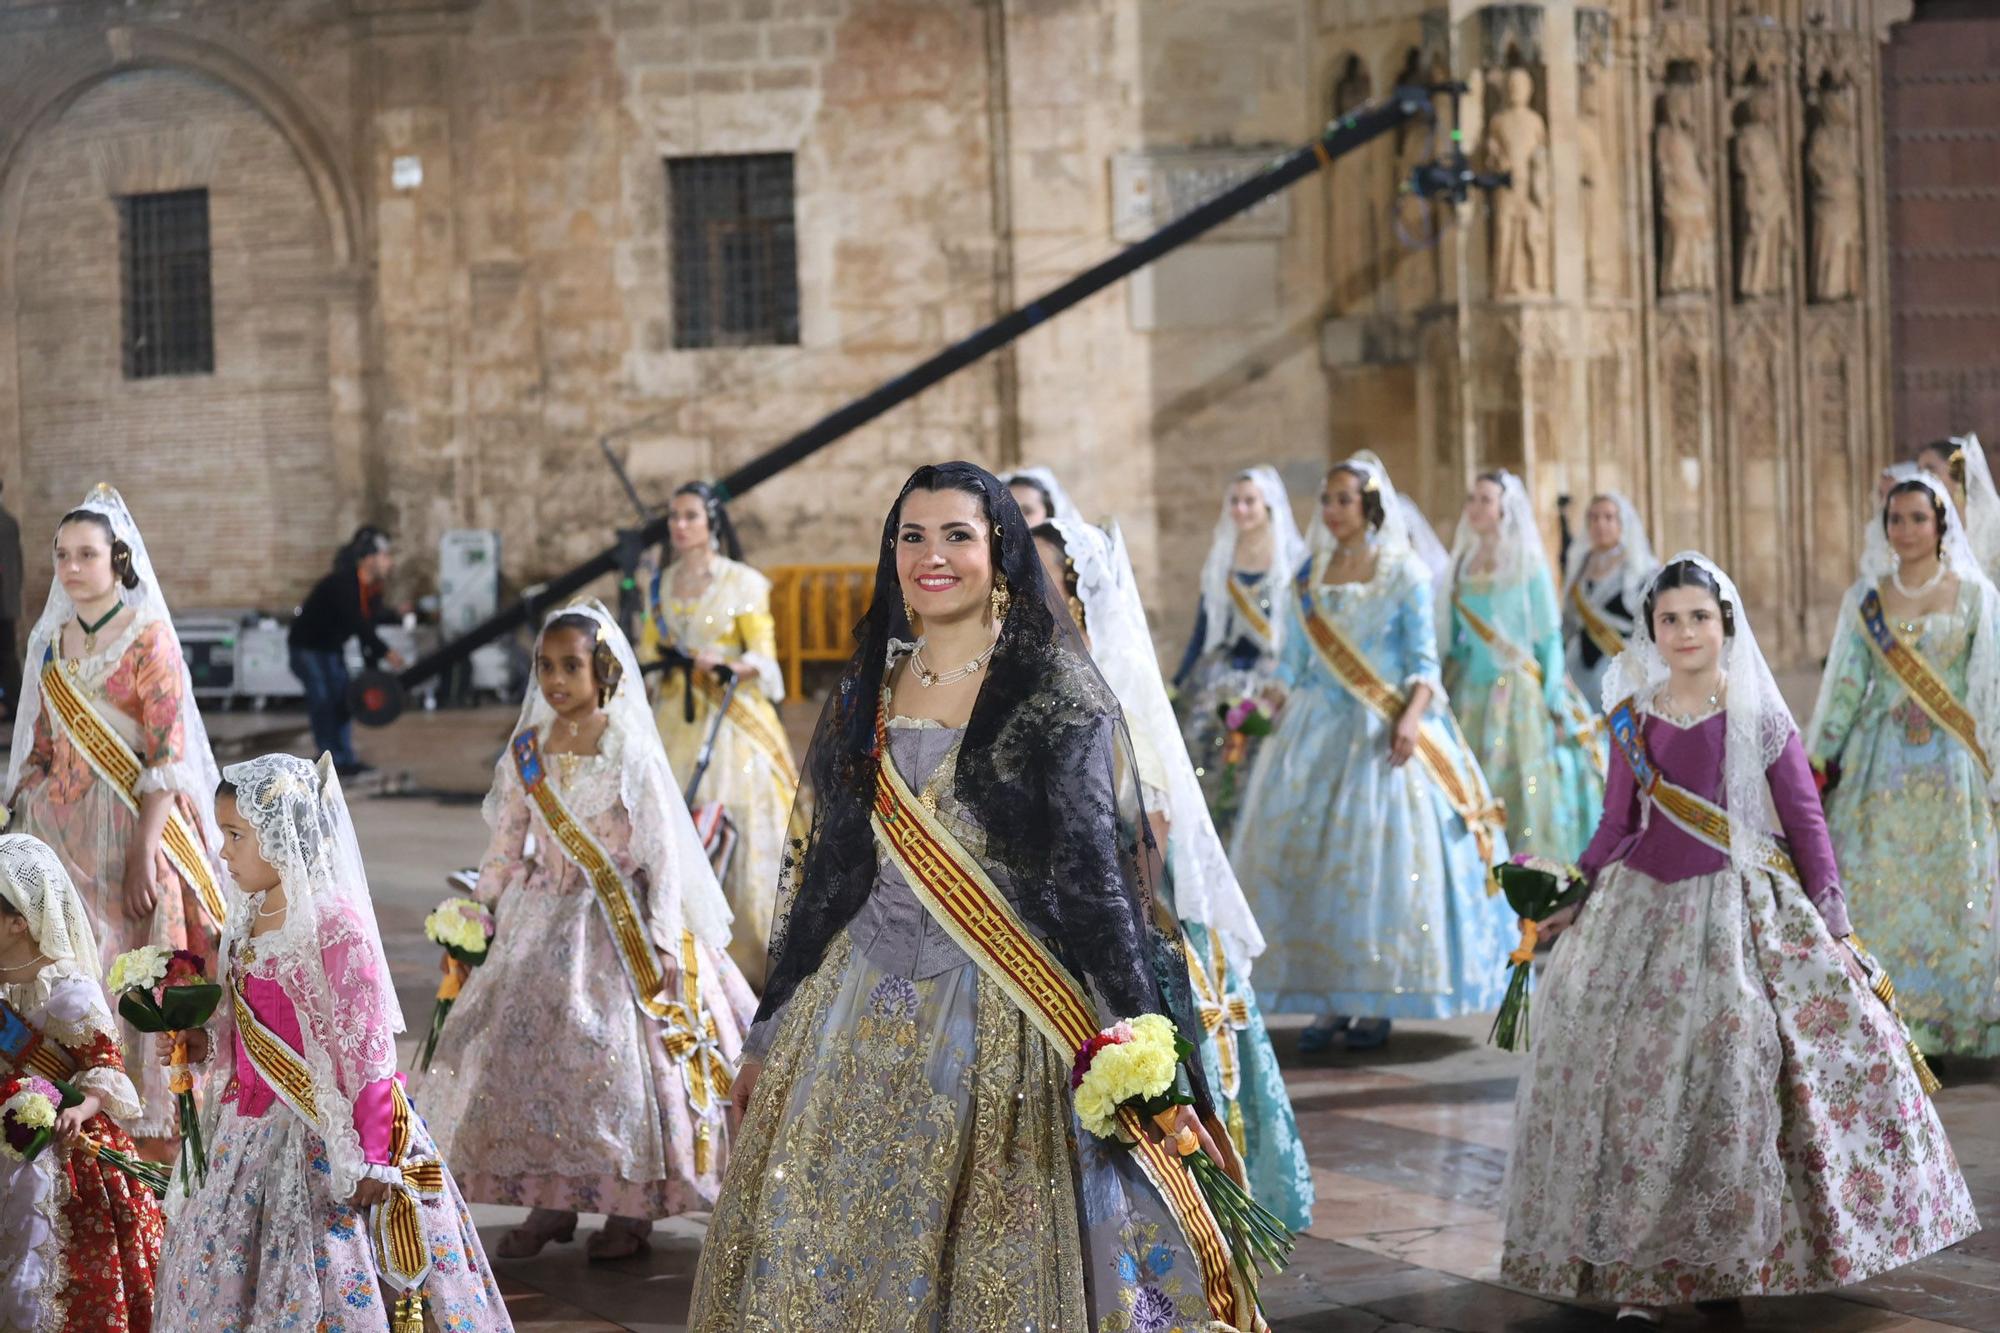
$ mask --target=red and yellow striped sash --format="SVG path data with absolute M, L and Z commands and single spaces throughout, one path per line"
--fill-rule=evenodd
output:
M 1051 951 L 1027 929 L 982 867 L 909 788 L 883 744 L 872 820 L 877 841 L 902 871 L 917 898 L 979 967 L 983 976 L 1000 987 L 1065 1061 L 1100 1029 L 1085 991 Z M 1120 1114 L 1141 1169 L 1171 1210 L 1198 1262 L 1210 1311 L 1225 1328 L 1252 1329 L 1259 1324 L 1254 1302 L 1237 1282 L 1227 1242 L 1192 1177 L 1177 1155 L 1145 1134 L 1137 1116 L 1128 1110 Z
M 1483 861 L 1490 862 L 1494 859 L 1494 833 L 1505 826 L 1505 807 L 1488 789 L 1484 776 L 1446 709 L 1425 714 L 1414 750 L 1419 765 L 1473 834 Z M 1299 597 L 1307 634 L 1324 665 L 1342 686 L 1387 724 L 1394 727 L 1408 704 L 1404 695 L 1382 679 L 1370 663 L 1333 622 L 1319 611 L 1303 578 Z
M 141 810 L 137 786 L 144 769 L 138 757 L 70 683 L 52 655 L 41 671 L 42 688 L 52 715 L 74 747 L 97 774 L 135 815 Z M 221 930 L 227 914 L 214 868 L 201 843 L 176 803 L 171 805 L 160 843 L 173 866 L 196 891 L 215 930 Z
M 67 1081 L 75 1076 L 78 1066 L 77 1061 L 61 1044 L 50 1039 L 25 1016 L 4 1001 L 0 1001 L 0 1060 L 14 1075 L 37 1075 L 52 1081 Z

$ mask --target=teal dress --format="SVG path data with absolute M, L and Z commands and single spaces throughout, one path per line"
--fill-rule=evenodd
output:
M 1399 1018 L 1447 1018 L 1497 1007 L 1506 981 L 1505 959 L 1519 932 L 1504 899 L 1486 893 L 1488 864 L 1472 831 L 1417 762 L 1390 765 L 1390 726 L 1343 687 L 1309 640 L 1295 591 L 1282 600 L 1287 623 L 1276 677 L 1290 692 L 1275 731 L 1261 747 L 1232 842 L 1231 861 L 1268 943 L 1251 976 L 1265 1011 Z M 1334 620 L 1385 681 L 1399 689 L 1438 680 L 1430 570 L 1409 553 L 1385 553 L 1368 584 L 1321 585 L 1325 556 L 1314 557 L 1303 572 L 1320 613 Z M 1506 856 L 1505 838 L 1495 838 L 1493 857 Z
M 1595 830 L 1603 804 L 1604 738 L 1579 739 L 1564 715 L 1568 677 L 1555 591 L 1545 568 L 1536 567 L 1522 584 L 1459 573 L 1455 593 L 1475 615 L 1532 656 L 1543 676 L 1539 688 L 1526 672 L 1505 664 L 1453 606 L 1445 635 L 1444 681 L 1461 729 L 1476 753 L 1494 793 L 1506 806 L 1508 839 L 1513 850 L 1568 863 L 1580 856 Z
M 1919 705 L 1871 646 L 1857 612 L 1858 597 L 1850 594 L 1835 635 L 1848 638 L 1808 751 L 1821 771 L 1837 760 L 1841 778 L 1826 800 L 1827 820 L 1855 929 L 1893 979 L 1901 1012 L 1926 1053 L 2000 1057 L 2000 939 L 1996 939 L 1995 891 L 2000 875 L 2000 834 L 1982 769 L 1969 749 Z M 1975 586 L 1962 584 L 1956 609 L 1890 625 L 1893 632 L 1922 653 L 1962 703 L 1966 697 L 1966 669 L 1979 624 L 1980 600 Z

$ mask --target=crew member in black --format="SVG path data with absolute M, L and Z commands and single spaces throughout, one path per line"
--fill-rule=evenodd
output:
M 379 528 L 364 525 L 335 557 L 334 569 L 317 583 L 300 608 L 289 632 L 290 665 L 303 685 L 316 750 L 332 755 L 338 773 L 347 777 L 370 770 L 354 753 L 346 697 L 349 677 L 344 653 L 348 640 L 359 639 L 363 660 L 371 667 L 384 661 L 392 671 L 402 669 L 404 659 L 381 640 L 375 626 L 397 621 L 397 613 L 385 605 L 383 592 L 395 562 L 390 536 Z

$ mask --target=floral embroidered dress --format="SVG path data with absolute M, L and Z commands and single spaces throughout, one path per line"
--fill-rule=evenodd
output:
M 1564 717 L 1563 699 L 1568 680 L 1564 646 L 1552 583 L 1545 566 L 1537 560 L 1516 583 L 1467 573 L 1462 562 L 1453 583 L 1454 598 L 1533 659 L 1542 676 L 1539 687 L 1521 664 L 1507 661 L 1479 636 L 1456 604 L 1446 608 L 1443 675 L 1459 723 L 1507 813 L 1508 840 L 1514 850 L 1570 862 L 1580 853 L 1594 830 L 1602 799 L 1602 736 L 1589 743 L 1578 741 Z
M 126 913 L 123 880 L 127 850 L 138 833 L 139 819 L 51 716 L 52 705 L 44 693 L 33 723 L 33 746 L 12 797 L 10 831 L 36 836 L 56 850 L 89 911 L 105 970 L 118 954 L 149 944 L 210 954 L 213 938 L 198 895 L 163 854 L 156 863 L 158 902 L 150 918 L 136 921 Z M 190 790 L 183 693 L 187 677 L 177 639 L 168 621 L 134 616 L 124 630 L 87 656 L 57 660 L 69 683 L 142 761 L 139 794 L 171 788 L 189 828 L 206 841 L 212 822 L 212 793 Z M 118 1020 L 125 1063 L 138 1090 L 142 1108 L 128 1128 L 141 1137 L 172 1137 L 178 1130 L 166 1070 L 152 1058 L 151 1038 Z
M 1486 893 L 1488 864 L 1474 834 L 1417 762 L 1390 765 L 1390 726 L 1345 688 L 1315 649 L 1294 596 L 1284 602 L 1285 646 L 1276 677 L 1289 690 L 1278 724 L 1259 756 L 1230 857 L 1268 942 L 1253 978 L 1266 1011 L 1352 1014 L 1395 1018 L 1451 1016 L 1495 1007 L 1505 986 L 1503 960 L 1517 932 L 1504 902 Z M 1330 585 L 1321 582 L 1328 555 L 1315 555 L 1306 570 L 1318 611 L 1337 624 L 1382 680 L 1399 690 L 1437 682 L 1430 570 L 1409 550 L 1382 550 L 1369 583 Z M 1505 839 L 1498 838 L 1492 856 L 1505 858 Z M 1469 767 L 1477 762 L 1461 752 L 1455 761 Z
M 642 1013 L 589 879 L 562 851 L 508 759 L 503 759 L 487 807 L 493 835 L 481 869 L 478 896 L 495 909 L 496 929 L 488 960 L 473 971 L 452 1009 L 421 1093 L 430 1120 L 468 1198 L 490 1202 L 641 1218 L 663 1217 L 711 1206 L 727 1159 L 718 1146 L 704 1171 L 696 1168 L 695 1131 L 680 1067 L 668 1057 L 657 1021 Z M 679 958 L 680 887 L 674 850 L 636 834 L 622 788 L 628 746 L 656 744 L 650 736 L 631 736 L 615 711 L 594 755 L 545 754 L 549 775 L 570 812 L 602 845 L 647 912 L 650 943 L 666 957 Z M 724 1057 L 734 1064 L 756 1002 L 727 954 L 700 942 L 700 987 Z M 647 808 L 680 801 L 660 763 L 631 799 Z
M 748 565 L 714 554 L 712 579 L 700 597 L 685 599 L 674 596 L 672 568 L 661 569 L 652 580 L 641 646 L 641 660 L 654 661 L 672 649 L 691 656 L 706 650 L 755 669 L 740 676 L 734 700 L 718 734 L 712 758 L 696 797 L 698 806 L 720 801 L 736 826 L 738 841 L 722 887 L 735 916 L 730 955 L 752 987 L 762 987 L 777 884 L 798 784 L 797 768 L 776 705 L 784 696 L 784 678 L 777 662 L 769 580 Z M 713 682 L 690 682 L 686 669 L 669 669 L 660 678 L 654 712 L 672 771 L 683 784 L 690 778 L 721 697 Z
M 287 1048 L 315 1116 L 310 1122 L 267 1081 L 251 1058 L 228 992 L 209 1031 L 212 1100 L 205 1117 L 208 1177 L 190 1196 L 177 1179 L 167 1199 L 172 1222 L 161 1264 L 155 1327 L 165 1333 L 295 1329 L 345 1333 L 388 1333 L 395 1295 L 381 1277 L 369 1216 L 348 1203 L 364 1178 L 402 1187 L 404 1166 L 438 1160 L 438 1148 L 420 1116 L 408 1116 L 406 1150 L 395 1159 L 395 1033 L 401 1025 L 345 809 L 331 775 L 290 756 L 267 756 L 225 770 L 266 859 L 282 871 L 287 903 L 278 929 L 252 936 L 267 896 L 235 893 L 224 945 L 224 987 L 237 990 L 263 1030 Z M 420 1288 L 435 1327 L 457 1333 L 487 1333 L 512 1327 L 475 1227 L 447 1163 L 438 1190 L 418 1194 L 418 1226 L 432 1267 Z
M 1979 1226 L 1950 1145 L 1886 1008 L 1846 971 L 1837 938 L 1849 933 L 1839 876 L 1802 746 L 1793 731 L 1766 772 L 1770 797 L 1803 883 L 1762 871 L 1750 874 L 1646 804 L 1623 752 L 1614 746 L 1603 820 L 1581 863 L 1595 885 L 1572 929 L 1559 940 L 1533 1000 L 1533 1043 L 1517 1094 L 1513 1145 L 1503 1195 L 1502 1279 L 1520 1287 L 1564 1297 L 1647 1305 L 1828 1290 L 1888 1271 L 1962 1240 Z M 1728 732 L 1721 711 L 1683 725 L 1642 709 L 1639 718 L 1649 757 L 1665 779 L 1722 805 Z
M 126 1174 L 80 1152 L 66 1152 L 53 1142 L 32 1163 L 0 1158 L 0 1328 L 28 1333 L 144 1333 L 153 1327 L 154 1280 L 162 1241 L 162 1217 L 152 1194 Z M 78 1066 L 71 1085 L 100 1099 L 103 1108 L 85 1127 L 86 1135 L 106 1145 L 132 1154 L 135 1146 L 119 1122 L 137 1120 L 140 1108 L 136 1090 L 124 1070 L 114 1021 L 93 972 L 75 961 L 49 963 L 34 980 L 0 986 L 0 999 L 68 1053 Z
M 2000 1055 L 2000 838 L 1986 775 L 1967 746 L 1926 712 L 1869 644 L 1852 596 L 1835 633 L 1849 640 L 1836 663 L 1810 744 L 1816 767 L 1838 763 L 1841 779 L 1827 797 L 1827 823 L 1859 927 L 1894 981 L 1901 1011 L 1924 1050 L 1990 1058 Z M 1891 632 L 1923 654 L 1958 700 L 1968 699 L 1968 664 L 1982 627 L 1980 586 L 1966 579 L 1952 610 L 1890 625 Z
M 1076 1126 L 1068 1087 L 1072 1053 L 1056 1051 L 928 913 L 893 861 L 883 856 L 867 902 L 776 1016 L 756 1024 L 745 1054 L 764 1061 L 752 1104 L 733 1149 L 736 1157 L 702 1252 L 689 1325 L 697 1333 L 958 1330 L 1034 1329 L 1083 1333 L 1204 1333 L 1212 1327 L 1197 1265 L 1176 1225 L 1125 1150 L 1096 1140 Z M 892 718 L 887 739 L 897 769 L 975 856 L 984 841 L 950 791 L 962 729 Z M 1077 809 L 1108 806 L 1108 793 L 1077 792 Z M 1002 867 L 981 861 L 1003 893 L 1013 896 Z

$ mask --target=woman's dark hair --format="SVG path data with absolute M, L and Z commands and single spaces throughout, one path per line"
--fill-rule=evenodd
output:
M 348 541 L 336 552 L 335 561 L 336 568 L 345 570 L 352 569 L 367 557 L 389 551 L 393 545 L 390 534 L 384 529 L 372 524 L 364 524 L 357 528 Z
M 1723 597 L 1721 586 L 1708 570 L 1694 560 L 1680 560 L 1667 565 L 1656 578 L 1643 603 L 1643 624 L 1649 637 L 1653 636 L 1655 604 L 1660 593 L 1677 588 L 1698 588 L 1708 593 L 1718 603 L 1725 637 L 1733 636 L 1735 628 L 1735 607 Z
M 544 626 L 543 635 L 555 630 L 570 630 L 584 634 L 590 646 L 590 660 L 600 708 L 605 705 L 616 690 L 622 678 L 622 667 L 611 645 L 600 640 L 598 620 L 586 614 L 573 612 L 556 615 Z
M 994 571 L 1011 589 L 1011 608 L 1003 620 L 961 740 L 949 791 L 984 834 L 984 861 L 1004 877 L 1024 917 L 1116 1014 L 1168 1011 L 1194 1040 L 1185 959 L 1169 957 L 1147 915 L 1137 849 L 1152 836 L 1141 814 L 1126 829 L 1119 801 L 1119 754 L 1130 756 L 1118 702 L 1097 671 L 1047 575 L 1017 501 L 1000 479 L 968 461 L 919 467 L 903 485 L 883 522 L 872 602 L 855 630 L 856 648 L 819 720 L 803 766 L 799 810 L 812 809 L 810 834 L 792 842 L 783 876 L 790 904 L 772 935 L 770 976 L 758 1012 L 768 1019 L 820 965 L 828 948 L 867 899 L 877 874 L 878 856 L 870 821 L 881 763 L 876 734 L 892 639 L 912 640 L 899 577 L 898 544 L 903 504 L 913 492 L 957 492 L 972 497 L 990 529 Z M 1209 1105 L 1198 1065 L 1188 1071 L 1199 1106 Z
M 1362 504 L 1364 515 L 1372 530 L 1379 531 L 1386 517 L 1386 513 L 1379 488 L 1375 483 L 1375 478 L 1363 467 L 1357 464 L 1343 462 L 1329 469 L 1326 477 L 1330 480 L 1335 473 L 1344 474 L 1355 478 L 1361 485 Z
M 1935 453 L 1945 462 L 1952 482 L 1962 488 L 1966 482 L 1966 467 L 1963 451 L 1966 446 L 1956 439 L 1947 438 L 1927 442 L 1918 449 L 1919 458 L 1926 453 Z
M 4 895 L 0 895 L 0 914 L 9 917 L 24 919 L 24 914 L 8 899 Z
M 1892 487 L 1884 501 L 1881 519 L 1886 536 L 1889 522 L 1889 506 L 1898 495 L 1921 494 L 1929 501 L 1935 525 L 1937 552 L 1941 555 L 1949 521 L 1949 508 L 1939 494 L 1921 480 L 1912 478 L 1899 483 Z M 1954 477 L 1962 475 L 1963 465 L 1962 461 L 1954 463 Z
M 1089 631 L 1086 610 L 1081 602 L 1077 572 L 1061 530 L 1052 522 L 1045 522 L 1034 527 L 1030 533 L 1033 538 L 1050 542 L 1063 557 L 1063 594 L 1072 618 L 1079 629 L 1087 635 Z
M 226 778 L 221 778 L 214 796 L 215 800 L 229 799 L 233 801 L 238 797 L 238 787 L 234 782 Z
M 701 500 L 704 506 L 712 540 L 719 552 L 732 560 L 742 561 L 741 544 L 727 510 L 718 492 L 707 482 L 695 481 L 683 484 L 672 493 L 674 497 L 693 496 Z
M 126 590 L 136 589 L 141 584 L 134 567 L 132 550 L 128 544 L 117 537 L 110 519 L 100 512 L 80 507 L 64 514 L 57 524 L 57 531 L 74 523 L 87 522 L 95 524 L 103 533 L 110 547 L 110 563 L 116 582 Z
M 1034 491 L 1040 498 L 1044 513 L 1050 518 L 1055 517 L 1056 508 L 1053 497 L 1047 487 L 1035 477 L 1025 474 L 1016 474 L 1006 478 L 1005 484 L 1011 496 L 1012 488 L 1018 486 L 1026 487 Z

